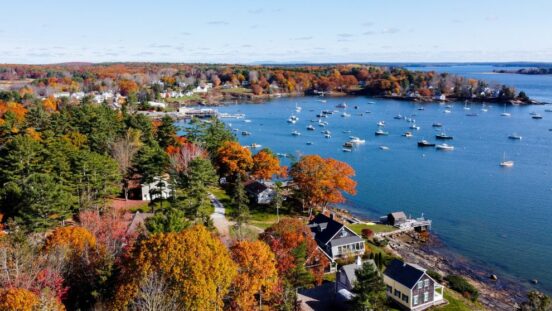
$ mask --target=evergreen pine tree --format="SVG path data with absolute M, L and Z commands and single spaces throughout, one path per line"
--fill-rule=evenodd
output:
M 355 295 L 351 301 L 352 310 L 364 311 L 375 310 L 382 310 L 386 301 L 385 286 L 381 276 L 377 268 L 370 261 L 366 261 L 355 273 L 357 279 L 352 290 Z

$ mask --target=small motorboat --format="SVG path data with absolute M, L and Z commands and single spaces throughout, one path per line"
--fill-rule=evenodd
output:
M 353 143 L 349 141 L 350 142 L 345 142 L 343 145 L 344 148 L 348 148 L 350 149 L 354 147 L 354 144 Z
M 414 123 L 408 128 L 416 130 L 420 130 L 420 126 L 418 126 Z
M 353 132 L 350 130 L 345 130 L 341 132 L 347 134 Z
M 331 138 L 331 134 L 325 134 L 324 137 L 327 138 Z
M 243 136 L 247 136 L 251 135 L 251 132 L 246 131 L 242 131 L 241 134 Z
M 378 147 L 381 148 L 379 149 L 386 151 L 390 150 L 390 148 L 388 146 L 382 145 Z
M 321 132 L 324 134 L 328 134 L 331 135 L 331 132 L 329 130 L 325 130 Z
M 375 133 L 376 136 L 385 136 L 389 135 L 389 133 L 385 131 L 381 130 L 383 129 L 378 129 Z
M 345 152 L 352 152 L 353 151 L 352 148 L 342 148 L 342 151 Z
M 316 128 L 312 125 L 309 125 L 309 127 L 308 125 L 306 129 L 310 131 L 314 131 L 315 129 Z
M 245 123 L 249 123 L 253 122 L 249 119 L 244 120 Z
M 451 136 L 446 134 L 446 133 L 443 132 L 435 136 L 436 139 L 443 140 L 451 140 L 454 138 Z
M 453 111 L 446 109 L 445 108 L 444 113 L 450 114 L 448 113 L 450 113 Z
M 402 135 L 405 137 L 409 138 L 413 136 L 414 135 L 410 132 L 406 132 Z
M 437 150 L 447 151 L 451 151 L 454 150 L 454 146 L 453 146 L 446 144 L 440 144 L 435 146 Z
M 514 133 L 510 135 L 509 134 L 508 138 L 514 140 L 521 140 L 522 138 L 523 137 L 515 133 Z
M 340 115 L 343 117 L 350 117 L 351 115 L 351 114 L 344 112 Z
M 371 104 L 375 104 L 375 102 L 373 101 L 369 101 L 366 103 Z
M 533 117 L 531 118 L 536 119 L 543 119 L 543 116 L 539 114 L 536 114 L 531 116 Z
M 343 103 L 336 105 L 336 108 L 347 108 L 347 104 L 346 103 Z
M 512 113 L 505 112 L 501 113 L 501 116 L 505 117 L 509 117 L 512 115 L 510 114 Z
M 443 127 L 443 124 L 441 123 L 436 122 L 432 124 L 432 127 L 439 128 Z
M 255 143 L 254 143 L 249 146 L 253 149 L 260 148 L 262 147 L 262 145 Z
M 384 127 L 385 126 L 385 122 L 383 121 L 379 121 L 377 124 L 377 126 Z
M 422 111 L 426 109 L 424 107 L 420 107 L 416 110 Z
M 435 147 L 435 144 L 433 143 L 431 143 L 426 140 L 422 140 L 417 143 L 418 147 Z
M 305 143 L 307 144 L 305 145 L 313 145 L 313 142 L 309 141 Z
M 295 130 L 290 134 L 293 136 L 299 136 L 302 134 L 296 130 Z
M 403 116 L 399 114 L 400 115 L 397 115 L 393 118 L 399 120 L 403 119 Z

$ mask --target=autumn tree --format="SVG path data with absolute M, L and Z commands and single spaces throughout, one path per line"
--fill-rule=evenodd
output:
M 324 256 L 319 254 L 316 241 L 313 239 L 310 228 L 300 219 L 292 218 L 283 218 L 281 221 L 266 229 L 258 238 L 267 243 L 275 254 L 277 262 L 277 268 L 280 274 L 289 282 L 294 286 L 302 286 L 307 285 L 314 280 L 317 284 L 321 282 L 324 268 L 328 265 L 328 261 Z M 312 267 L 305 273 L 306 266 Z
M 121 175 L 123 179 L 123 188 L 124 192 L 125 200 L 128 200 L 128 186 L 129 178 L 128 180 L 129 170 L 133 163 L 133 159 L 136 154 L 140 149 L 142 145 L 141 139 L 141 131 L 133 129 L 128 129 L 124 135 L 120 138 L 111 144 L 111 154 L 117 163 Z
M 351 166 L 343 162 L 330 158 L 323 158 L 317 155 L 309 155 L 301 158 L 300 161 L 294 164 L 291 169 L 291 175 L 298 189 L 297 193 L 299 197 L 309 209 L 309 215 L 312 215 L 312 207 L 325 207 L 329 204 L 334 203 L 340 203 L 346 201 L 342 193 L 343 192 L 354 195 L 356 192 L 356 182 L 350 178 L 356 174 Z
M 118 82 L 119 91 L 123 96 L 127 96 L 131 94 L 133 94 L 137 92 L 139 88 L 136 82 L 132 80 L 123 79 Z
M 31 311 L 36 310 L 40 303 L 38 296 L 32 292 L 28 290 L 19 288 L 6 288 L 4 289 L 0 289 L 0 310 L 13 311 Z
M 253 161 L 250 150 L 242 146 L 238 142 L 232 141 L 227 141 L 219 148 L 218 153 L 218 157 L 217 161 L 221 174 L 234 177 L 238 175 L 245 176 L 249 171 L 252 167 Z
M 267 180 L 271 179 L 275 175 L 281 177 L 285 177 L 287 173 L 287 168 L 280 166 L 280 162 L 277 156 L 268 149 L 264 149 L 255 154 L 252 158 L 253 162 L 252 169 L 252 176 L 260 179 Z
M 221 241 L 200 224 L 177 233 L 155 234 L 137 244 L 128 261 L 121 266 L 122 272 L 116 292 L 113 309 L 118 310 L 125 310 L 133 307 L 140 292 L 139 287 L 151 274 L 157 274 L 169 287 L 165 292 L 177 295 L 179 301 L 185 310 L 207 310 L 222 309 L 223 299 L 227 294 L 232 281 L 237 273 L 237 268 L 228 251 Z
M 253 310 L 259 302 L 257 302 L 256 296 L 267 302 L 276 293 L 278 282 L 278 275 L 275 257 L 268 245 L 261 241 L 240 241 L 231 247 L 232 257 L 238 266 L 239 273 L 232 283 L 231 300 L 231 305 L 234 309 L 241 310 Z

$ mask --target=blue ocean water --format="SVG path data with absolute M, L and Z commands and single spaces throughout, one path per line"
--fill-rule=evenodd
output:
M 433 220 L 433 230 L 453 251 L 500 274 L 512 276 L 529 285 L 529 279 L 540 279 L 539 289 L 552 293 L 552 113 L 545 112 L 550 106 L 503 106 L 495 104 L 488 106 L 488 112 L 482 112 L 480 104 L 472 104 L 469 110 L 464 109 L 464 103 L 453 103 L 452 113 L 444 113 L 444 104 L 423 104 L 425 110 L 418 110 L 420 104 L 366 97 L 326 98 L 326 103 L 319 102 L 320 97 L 279 98 L 260 104 L 236 104 L 219 108 L 219 112 L 246 113 L 246 120 L 224 119 L 233 128 L 253 133 L 245 137 L 236 132 L 242 144 L 259 143 L 277 153 L 288 153 L 298 157 L 306 154 L 318 154 L 347 162 L 355 169 L 358 195 L 348 198 L 347 208 L 356 214 L 374 218 L 401 209 L 414 217 L 422 214 Z M 552 102 L 552 76 L 492 75 L 495 82 L 506 83 L 527 91 L 528 95 Z M 442 123 L 446 132 L 455 138 L 447 142 L 456 148 L 451 152 L 438 151 L 431 148 L 418 148 L 416 142 L 423 138 L 435 141 L 434 136 L 441 131 L 431 127 L 434 122 Z M 451 72 L 485 80 L 492 68 L 474 66 L 423 68 Z M 353 134 L 367 141 L 352 152 L 343 152 L 342 144 Z M 340 110 L 325 120 L 330 124 L 323 128 L 310 121 L 323 109 Z M 421 130 L 411 130 L 406 120 L 395 120 L 394 115 L 413 116 Z M 384 120 L 389 136 L 374 136 L 378 121 Z M 350 117 L 341 117 L 343 109 L 335 108 L 340 103 L 347 102 Z M 504 157 L 515 162 L 514 168 L 503 168 L 499 166 Z M 300 118 L 296 125 L 285 122 L 292 113 Z M 543 120 L 532 120 L 530 113 L 536 112 L 544 116 Z M 524 137 L 521 141 L 507 139 L 514 132 Z M 333 137 L 325 138 L 321 131 L 325 129 L 331 131 Z M 408 138 L 401 136 L 405 131 L 413 131 L 414 137 Z M 315 126 L 315 131 L 306 131 L 309 123 Z M 500 116 L 503 111 L 511 112 L 511 117 Z M 300 113 L 294 112 L 297 104 L 303 108 Z M 295 130 L 301 132 L 300 136 L 290 135 Z M 379 148 L 382 145 L 389 147 L 388 152 Z M 467 113 L 477 113 L 477 116 L 467 116 Z

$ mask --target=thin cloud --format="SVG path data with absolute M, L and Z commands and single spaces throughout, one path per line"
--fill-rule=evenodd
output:
M 226 21 L 218 20 L 215 20 L 207 22 L 208 25 L 226 25 L 230 24 Z
M 253 14 L 259 14 L 264 12 L 265 11 L 261 8 L 256 8 L 258 9 L 249 10 L 248 13 Z
M 306 41 L 311 40 L 314 38 L 311 36 L 302 36 L 304 37 L 300 37 L 292 38 L 292 40 L 297 41 Z
M 380 32 L 383 34 L 394 34 L 399 32 L 400 30 L 397 28 L 385 28 Z

